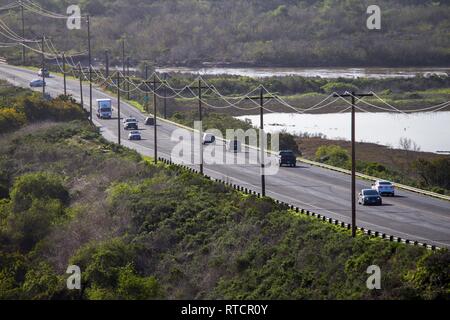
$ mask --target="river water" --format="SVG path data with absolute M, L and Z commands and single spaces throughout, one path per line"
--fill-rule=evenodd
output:
M 231 75 L 246 76 L 256 78 L 261 78 L 275 76 L 292 76 L 334 78 L 342 77 L 343 78 L 370 78 L 374 79 L 395 78 L 410 78 L 418 75 L 425 76 L 435 75 L 450 76 L 450 68 L 435 67 L 423 68 L 234 68 L 218 67 L 196 68 L 174 67 L 157 68 L 156 71 L 162 73 L 181 73 L 190 74 L 213 75 Z
M 450 112 L 437 112 L 435 113 L 416 113 L 407 115 L 387 113 L 356 113 L 356 140 L 362 142 L 370 142 L 389 146 L 395 148 L 399 147 L 400 138 L 409 138 L 421 147 L 421 151 L 436 152 L 442 151 L 450 152 Z M 283 130 L 294 134 L 298 133 L 323 134 L 330 139 L 340 139 L 351 140 L 351 113 L 327 114 L 302 114 L 280 113 L 272 113 L 264 115 L 265 130 L 272 133 Z M 249 119 L 254 126 L 259 126 L 259 115 L 236 117 L 241 120 Z

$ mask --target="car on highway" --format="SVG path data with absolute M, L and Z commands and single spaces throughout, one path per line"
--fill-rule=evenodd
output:
M 141 135 L 139 131 L 131 131 L 128 135 L 128 139 L 131 140 L 141 140 Z
M 382 180 L 378 180 L 373 184 L 372 185 L 372 189 L 375 190 L 382 196 L 384 195 L 395 196 L 395 189 L 393 183 L 388 181 Z
M 128 117 L 124 119 L 123 122 L 125 124 L 129 122 L 133 122 L 137 123 L 139 121 L 134 117 Z
M 358 196 L 358 203 L 361 205 L 377 205 L 381 206 L 382 204 L 382 199 L 380 195 L 377 190 L 371 189 L 362 189 Z
M 138 123 L 136 122 L 126 122 L 124 125 L 124 130 L 136 130 L 140 129 L 138 127 Z
M 45 81 L 41 79 L 35 79 L 31 81 L 30 80 L 29 86 L 32 87 L 43 87 L 45 85 Z
M 210 133 L 204 133 L 203 136 L 203 143 L 204 145 L 209 144 L 210 144 L 214 143 L 216 139 L 214 135 Z
M 48 70 L 44 68 L 45 69 L 40 68 L 42 69 L 39 69 L 38 74 L 38 76 L 43 77 L 49 77 L 50 75 Z
M 287 165 L 292 167 L 296 167 L 296 161 L 297 163 L 296 157 L 293 151 L 291 150 L 281 150 L 279 153 L 279 166 Z
M 153 126 L 155 122 L 155 121 L 154 117 L 146 117 L 145 121 L 144 122 L 145 125 Z

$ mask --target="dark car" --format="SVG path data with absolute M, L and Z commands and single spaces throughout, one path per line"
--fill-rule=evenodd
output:
M 371 189 L 364 189 L 359 193 L 358 198 L 358 203 L 364 205 L 382 205 L 382 199 L 378 191 Z
M 137 122 L 128 122 L 124 124 L 124 129 L 127 130 L 138 130 L 138 126 Z
M 296 167 L 296 156 L 293 151 L 289 150 L 283 150 L 279 152 L 279 164 L 280 166 L 287 165 L 292 167 Z

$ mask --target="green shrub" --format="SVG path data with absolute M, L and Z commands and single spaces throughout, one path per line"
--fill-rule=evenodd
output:
M 435 253 L 428 254 L 422 257 L 418 263 L 416 270 L 408 273 L 406 278 L 414 287 L 417 291 L 421 293 L 422 298 L 427 299 L 450 299 L 450 252 L 446 248 Z
M 159 285 L 155 277 L 143 277 L 136 275 L 133 267 L 130 264 L 120 270 L 117 289 L 117 293 L 120 299 L 129 300 L 144 300 L 161 298 L 162 296 L 161 290 Z
M 316 154 L 316 161 L 323 162 L 329 164 L 333 166 L 341 167 L 345 167 L 345 168 L 349 166 L 349 155 L 345 149 L 336 145 L 330 145 L 328 146 L 321 146 L 317 149 Z
M 33 197 L 26 209 L 16 212 L 10 212 L 6 220 L 5 233 L 13 247 L 16 248 L 22 252 L 27 252 L 33 249 L 33 247 L 49 233 L 53 225 L 57 223 L 65 214 L 64 207 L 62 206 L 60 201 L 53 199 L 38 199 Z
M 60 177 L 50 174 L 49 173 L 37 173 L 31 173 L 20 176 L 15 182 L 11 190 L 11 199 L 14 211 L 17 212 L 29 209 L 33 199 L 49 200 L 54 199 L 58 200 L 63 204 L 67 204 L 69 200 L 69 194 L 64 186 Z

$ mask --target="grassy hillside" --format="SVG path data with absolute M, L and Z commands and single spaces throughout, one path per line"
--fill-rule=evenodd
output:
M 83 14 L 91 13 L 92 19 L 94 56 L 102 59 L 105 49 L 111 49 L 113 61 L 120 60 L 120 37 L 127 35 L 127 54 L 136 62 L 147 59 L 158 64 L 194 65 L 203 62 L 224 62 L 237 64 L 297 66 L 385 66 L 450 65 L 450 46 L 449 29 L 450 13 L 448 1 L 416 0 L 379 0 L 376 4 L 380 6 L 382 15 L 381 30 L 371 31 L 366 28 L 367 8 L 374 2 L 354 0 L 305 0 L 301 1 L 281 0 L 250 1 L 246 0 L 220 1 L 207 0 L 203 1 L 189 0 L 166 1 L 160 0 L 147 1 L 141 0 L 125 1 L 113 0 L 84 0 L 80 2 Z M 43 18 L 31 13 L 26 13 L 27 37 L 31 38 L 45 33 L 53 38 L 60 50 L 86 50 L 86 24 L 81 31 L 69 31 L 65 26 L 66 21 Z M 41 0 L 37 2 L 47 8 L 64 15 L 70 1 Z M 16 31 L 20 30 L 18 11 L 3 13 L 5 21 Z M 4 0 L 0 4 L 10 3 Z
M 0 199 L 0 299 L 152 299 L 156 298 L 321 299 L 424 299 L 449 298 L 449 271 L 450 255 L 448 251 L 431 252 L 422 248 L 393 243 L 360 235 L 353 240 L 347 231 L 292 212 L 270 200 L 241 194 L 222 185 L 174 166 L 154 165 L 133 151 L 107 142 L 84 119 L 70 122 L 37 122 L 0 137 L 0 177 L 5 191 Z M 65 289 L 65 270 L 70 263 L 80 266 L 82 271 L 82 292 Z M 366 268 L 373 264 L 380 266 L 382 273 L 382 290 L 369 291 L 366 287 Z

